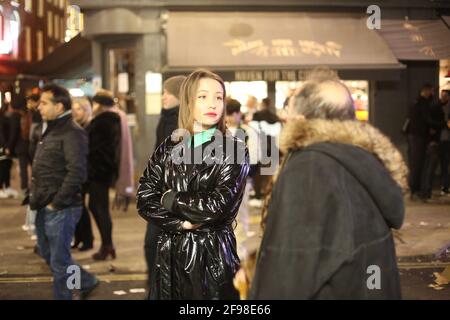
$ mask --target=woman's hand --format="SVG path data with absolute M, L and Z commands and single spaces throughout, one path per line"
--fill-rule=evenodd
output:
M 182 226 L 183 229 L 186 230 L 193 230 L 198 228 L 203 225 L 201 224 L 192 224 L 188 221 L 183 221 Z
M 242 300 L 246 300 L 248 296 L 249 286 L 249 281 L 247 275 L 247 274 L 244 268 L 240 268 L 235 275 L 233 280 L 233 284 L 235 288 L 239 292 L 241 301 Z

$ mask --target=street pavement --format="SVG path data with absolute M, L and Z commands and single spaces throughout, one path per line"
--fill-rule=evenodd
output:
M 450 266 L 450 252 L 441 250 L 442 256 L 437 259 L 436 254 L 450 242 L 450 197 L 440 197 L 436 195 L 432 203 L 412 202 L 406 199 L 406 220 L 401 230 L 396 236 L 396 246 L 401 276 L 403 299 L 425 299 L 450 300 L 450 285 L 443 285 L 439 290 L 429 287 L 435 280 L 433 273 L 443 271 L 446 266 Z M 82 266 L 99 276 L 100 284 L 90 295 L 89 299 L 146 299 L 146 268 L 143 247 L 146 223 L 137 213 L 135 206 L 131 204 L 127 212 L 116 210 L 112 212 L 113 222 L 113 237 L 118 259 L 101 262 L 94 261 L 90 256 L 98 249 L 100 244 L 98 231 L 93 220 L 95 241 L 93 250 L 86 252 L 73 251 L 73 258 Z M 0 200 L 0 299 L 52 299 L 50 270 L 41 258 L 33 252 L 35 242 L 21 228 L 25 218 L 25 208 L 20 206 L 20 199 Z M 243 232 L 242 223 L 238 223 L 236 230 L 239 254 L 244 257 L 246 251 L 257 249 L 260 240 L 259 217 L 259 209 L 251 208 L 249 218 L 249 232 Z

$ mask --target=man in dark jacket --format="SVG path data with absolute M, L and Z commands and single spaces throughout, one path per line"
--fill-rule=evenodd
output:
M 441 156 L 441 171 L 443 179 L 443 192 L 444 194 L 446 189 L 448 194 L 448 180 L 445 179 L 445 172 L 448 171 L 448 161 L 446 167 L 445 162 L 445 152 L 443 152 L 448 144 L 449 137 L 447 136 L 448 128 L 447 119 L 445 113 L 449 99 L 446 92 L 442 91 L 441 96 L 438 102 L 430 107 L 430 118 L 428 122 L 430 129 L 425 159 L 421 179 L 421 191 L 419 195 L 422 201 L 426 201 L 432 198 L 433 181 L 436 169 L 439 163 L 440 158 Z
M 43 119 L 46 123 L 42 137 L 39 142 L 33 162 L 31 187 L 30 192 L 30 206 L 32 210 L 37 210 L 36 229 L 40 254 L 50 266 L 53 274 L 54 299 L 72 300 L 72 289 L 80 289 L 83 296 L 88 293 L 99 283 L 95 277 L 74 263 L 70 251 L 70 244 L 75 231 L 75 227 L 81 215 L 81 188 L 86 179 L 87 136 L 83 129 L 74 123 L 71 116 L 71 99 L 67 89 L 51 84 L 44 87 L 40 102 L 39 109 Z M 71 275 L 77 276 L 78 281 L 69 281 Z
M 401 295 L 394 243 L 391 228 L 400 228 L 404 217 L 404 209 L 402 189 L 406 187 L 407 169 L 399 153 L 385 136 L 369 125 L 356 121 L 351 95 L 343 84 L 335 80 L 307 81 L 291 103 L 293 112 L 284 129 L 280 145 L 286 156 L 272 190 L 271 197 L 264 220 L 265 228 L 249 299 L 399 299 Z
M 121 128 L 120 116 L 112 109 L 115 104 L 114 98 L 111 92 L 104 90 L 100 90 L 93 98 L 93 107 L 94 117 L 87 129 L 89 136 L 88 171 L 88 179 L 89 207 L 94 217 L 101 236 L 102 244 L 99 251 L 93 255 L 93 259 L 98 260 L 104 260 L 109 256 L 115 259 L 116 255 L 112 237 L 112 221 L 109 206 L 109 188 L 114 186 L 119 174 L 120 156 Z
M 414 199 L 416 195 L 423 197 L 420 193 L 422 188 L 422 183 L 421 183 L 427 151 L 427 148 L 430 141 L 430 132 L 433 122 L 431 111 L 431 107 L 433 100 L 433 88 L 431 85 L 427 84 L 422 87 L 419 97 L 416 102 L 410 107 L 408 115 L 409 123 L 407 130 L 408 148 L 408 158 L 410 174 L 409 177 L 409 186 L 411 194 L 411 198 Z
M 163 108 L 161 112 L 161 116 L 157 126 L 155 151 L 159 145 L 178 128 L 179 96 L 180 87 L 186 76 L 174 76 L 166 80 L 163 85 L 163 96 L 162 98 Z M 144 248 L 148 271 L 148 277 L 149 289 L 153 278 L 155 267 L 157 243 L 157 239 L 158 235 L 162 230 L 154 224 L 149 222 L 147 228 L 145 238 Z

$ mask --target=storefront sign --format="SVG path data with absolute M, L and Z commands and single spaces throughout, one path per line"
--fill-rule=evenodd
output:
M 235 71 L 235 81 L 302 81 L 306 79 L 311 71 L 312 70 L 247 70 L 243 71 Z
M 247 53 L 260 57 L 266 58 L 281 57 L 298 57 L 302 55 L 311 55 L 316 57 L 320 57 L 323 55 L 333 56 L 339 58 L 341 54 L 342 45 L 332 41 L 327 41 L 324 43 L 320 43 L 316 41 L 306 40 L 278 39 L 273 39 L 269 41 L 259 40 L 245 41 L 237 39 L 232 40 L 223 43 L 223 46 L 230 48 L 232 56 L 238 56 Z

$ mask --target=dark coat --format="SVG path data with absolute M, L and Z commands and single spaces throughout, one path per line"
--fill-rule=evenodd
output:
M 9 140 L 10 128 L 10 119 L 7 113 L 5 112 L 0 111 L 0 148 L 4 149 L 5 148 L 7 147 L 7 144 Z
M 32 179 L 30 191 L 30 203 L 31 209 L 37 210 L 46 206 L 51 203 L 54 208 L 58 210 L 70 207 L 82 205 L 81 189 L 82 185 L 86 180 L 87 174 L 86 168 L 87 150 L 88 144 L 86 132 L 72 120 L 72 116 L 70 114 L 61 118 L 48 122 L 48 127 L 39 142 L 33 162 L 32 171 Z
M 169 109 L 161 109 L 161 116 L 158 123 L 156 133 L 156 144 L 155 149 L 169 136 L 178 128 L 178 122 L 179 106 Z
M 29 139 L 25 138 L 22 130 L 22 123 L 23 119 L 27 115 L 22 115 L 20 111 L 16 110 L 10 113 L 9 122 L 9 130 L 10 128 L 9 138 L 7 142 L 7 147 L 10 151 L 12 156 L 27 155 L 29 152 Z
M 252 120 L 260 122 L 261 121 L 265 121 L 270 124 L 272 124 L 280 121 L 278 117 L 275 113 L 268 109 L 264 109 L 266 110 L 257 111 L 253 116 Z
M 439 122 L 434 119 L 432 109 L 432 104 L 433 100 L 430 98 L 425 98 L 420 96 L 416 101 L 410 108 L 408 113 L 409 121 L 409 125 L 407 131 L 408 134 L 425 138 L 430 138 L 430 129 L 434 127 L 439 126 Z
M 385 141 L 374 147 L 388 156 L 387 140 L 373 130 L 367 134 L 359 129 L 364 123 L 339 127 L 332 126 L 324 140 L 338 139 L 333 136 L 344 135 L 349 138 L 345 143 L 323 142 L 315 135 L 326 131 L 326 127 L 319 127 L 296 135 L 297 140 L 309 132 L 311 144 L 291 152 L 274 186 L 258 260 L 249 298 L 254 299 L 400 299 L 401 295 L 394 243 L 391 228 L 400 228 L 404 218 L 404 207 L 402 190 L 383 164 L 375 155 L 351 143 L 352 138 L 366 146 L 373 146 L 377 143 L 370 139 Z M 395 156 L 389 162 L 394 167 L 403 168 L 402 181 L 406 184 L 406 168 L 398 152 L 392 152 Z M 371 266 L 379 267 L 381 289 L 369 289 L 370 285 L 376 284 L 375 278 L 370 278 L 374 271 Z
M 93 118 L 92 120 L 86 129 L 89 136 L 88 172 L 88 181 L 96 181 L 111 186 L 113 186 L 118 177 L 120 161 L 121 124 L 119 115 L 114 112 L 106 111 Z
M 236 242 L 232 226 L 241 203 L 248 170 L 248 154 L 244 142 L 228 137 L 242 152 L 243 158 L 234 163 L 225 151 L 222 157 L 206 151 L 201 164 L 175 164 L 171 154 L 172 150 L 186 152 L 185 144 L 172 142 L 169 136 L 154 152 L 143 175 L 140 179 L 137 194 L 137 206 L 139 214 L 145 219 L 159 226 L 162 230 L 158 237 L 155 280 L 150 289 L 152 299 L 238 299 L 239 296 L 232 283 L 233 277 L 239 266 L 239 260 L 236 250 Z M 193 230 L 183 230 L 181 225 L 184 220 L 196 224 L 203 224 L 200 228 Z M 165 195 L 163 206 L 160 198 L 168 190 L 173 190 Z M 214 159 L 223 159 L 218 163 L 206 164 Z M 197 148 L 204 148 L 212 142 L 208 142 Z M 226 145 L 220 137 L 220 146 Z
M 446 103 L 438 102 L 438 103 L 432 106 L 430 111 L 430 115 L 432 120 L 429 126 L 433 129 L 430 137 L 432 141 L 439 142 L 440 142 L 440 138 L 442 130 L 448 130 L 447 124 L 447 120 L 445 116 L 445 113 L 443 108 L 445 107 Z

